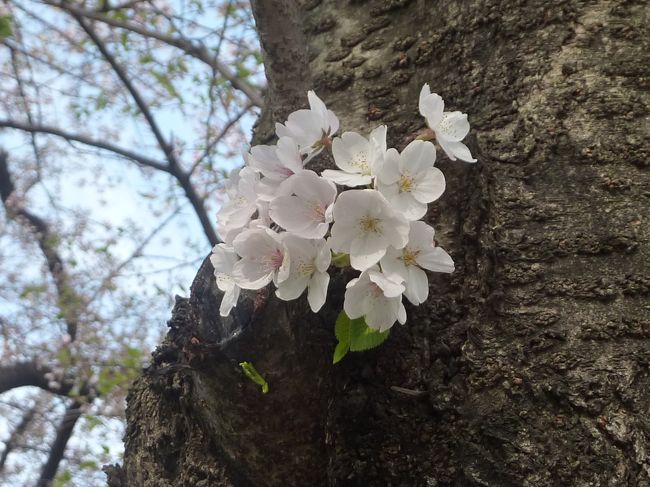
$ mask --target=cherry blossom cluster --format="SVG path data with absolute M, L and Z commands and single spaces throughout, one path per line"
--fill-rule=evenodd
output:
M 226 317 L 237 303 L 241 289 L 259 290 L 273 281 L 276 296 L 283 300 L 294 300 L 307 291 L 307 301 L 315 313 L 325 304 L 330 277 L 327 271 L 333 260 L 346 262 L 361 274 L 349 282 L 345 291 L 344 310 L 350 319 L 363 318 L 370 328 L 384 332 L 397 321 L 403 324 L 407 318 L 402 296 L 416 306 L 428 298 L 429 286 L 425 270 L 449 273 L 454 271 L 454 263 L 446 251 L 435 245 L 433 228 L 421 220 L 427 212 L 428 204 L 437 200 L 445 190 L 445 176 L 435 167 L 436 147 L 427 138 L 434 138 L 450 159 L 475 162 L 463 140 L 470 130 L 467 115 L 460 112 L 444 112 L 444 101 L 425 84 L 420 92 L 419 109 L 429 127 L 430 137 L 421 137 L 408 144 L 401 152 L 386 146 L 387 126 L 378 126 L 366 136 L 347 131 L 336 138 L 340 121 L 311 90 L 308 94 L 309 108 L 292 112 L 284 124 L 276 124 L 277 145 L 255 145 L 245 157 L 246 166 L 232 172 L 225 187 L 228 199 L 218 212 L 218 231 L 224 242 L 215 246 L 211 257 L 218 288 L 224 292 L 219 312 Z M 320 175 L 310 169 L 310 162 L 324 149 L 331 150 L 337 169 L 323 171 Z

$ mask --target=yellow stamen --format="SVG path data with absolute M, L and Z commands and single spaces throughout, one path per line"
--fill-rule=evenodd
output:
M 413 250 L 407 247 L 405 247 L 401 258 L 406 266 L 413 265 L 417 265 L 417 263 L 416 259 L 420 252 L 419 250 Z
M 312 275 L 315 271 L 316 270 L 315 266 L 313 262 L 300 262 L 300 263 L 298 267 L 298 273 L 303 276 L 308 276 Z
M 320 204 L 316 202 L 311 202 L 310 207 L 311 213 L 310 215 L 313 221 L 324 222 L 325 220 L 325 213 L 326 209 Z
M 403 174 L 400 179 L 398 183 L 399 191 L 402 192 L 411 192 L 413 188 L 414 184 L 413 183 L 413 178 L 406 174 Z
M 353 157 L 351 163 L 353 166 L 358 168 L 362 175 L 370 175 L 370 170 L 367 158 L 367 154 L 363 152 L 357 152 Z
M 369 233 L 380 233 L 379 219 L 372 217 L 368 215 L 364 215 L 359 221 L 359 225 L 362 232 L 366 234 Z

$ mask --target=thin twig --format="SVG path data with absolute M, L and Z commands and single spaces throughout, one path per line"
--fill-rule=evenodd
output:
M 67 408 L 65 414 L 61 420 L 58 427 L 55 439 L 50 448 L 48 459 L 42 469 L 39 481 L 38 480 L 37 487 L 47 487 L 51 486 L 63 457 L 67 444 L 73 432 L 75 426 L 82 414 L 82 404 L 74 400 Z
M 190 174 L 183 171 L 172 146 L 167 143 L 148 106 L 127 75 L 125 71 L 115 58 L 107 49 L 102 41 L 82 16 L 71 11 L 70 13 L 88 35 L 115 72 L 131 95 L 150 127 L 159 145 L 167 157 L 169 168 L 168 172 L 174 176 L 184 191 L 200 221 L 205 234 L 210 244 L 215 245 L 220 241 L 204 206 L 203 200 L 199 195 L 190 180 Z
M 142 255 L 142 252 L 151 240 L 179 213 L 182 208 L 180 205 L 169 215 L 154 228 L 150 233 L 136 248 L 132 254 L 113 269 L 111 271 L 102 281 L 88 301 L 88 304 L 92 303 L 106 288 L 106 284 L 114 278 L 130 263 L 135 259 Z
M 17 122 L 12 120 L 0 120 L 0 128 L 11 128 L 28 132 L 37 133 L 45 133 L 57 136 L 65 139 L 69 141 L 74 141 L 118 154 L 137 163 L 142 166 L 149 167 L 168 173 L 170 172 L 169 167 L 165 164 L 155 160 L 107 142 L 98 140 L 79 134 L 72 133 L 61 130 L 55 127 L 44 125 L 33 125 L 26 123 Z
M 28 210 L 15 199 L 15 188 L 8 167 L 8 156 L 6 152 L 0 150 L 0 198 L 6 210 L 8 216 L 27 226 L 36 238 L 39 247 L 45 258 L 48 269 L 54 281 L 58 299 L 58 305 L 67 327 L 67 332 L 72 342 L 75 340 L 80 321 L 80 306 L 84 301 L 71 285 L 63 260 L 57 251 L 57 236 L 50 229 L 47 223 L 41 218 Z
M 263 103 L 263 99 L 261 94 L 258 89 L 239 77 L 229 69 L 226 65 L 210 54 L 207 48 L 203 45 L 199 45 L 186 38 L 169 36 L 165 34 L 144 28 L 136 24 L 125 21 L 119 21 L 93 11 L 89 11 L 75 7 L 67 3 L 56 2 L 49 0 L 45 0 L 44 3 L 63 9 L 74 15 L 96 20 L 120 28 L 134 32 L 143 36 L 153 38 L 179 49 L 210 66 L 215 68 L 234 88 L 244 93 L 255 106 L 262 107 Z
M 252 104 L 248 104 L 241 110 L 230 120 L 226 124 L 219 133 L 214 137 L 210 143 L 206 145 L 203 155 L 196 161 L 190 170 L 188 174 L 193 174 L 196 169 L 209 155 L 212 150 L 223 138 L 234 125 L 252 108 Z

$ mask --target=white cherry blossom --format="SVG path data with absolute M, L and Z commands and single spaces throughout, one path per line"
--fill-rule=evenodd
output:
M 282 191 L 288 194 L 276 197 L 270 204 L 269 214 L 273 221 L 288 231 L 293 233 L 300 237 L 311 239 L 325 237 L 332 219 L 332 210 L 337 191 L 333 183 L 322 178 L 312 171 L 305 170 L 287 180 Z
M 422 269 L 438 272 L 450 273 L 454 271 L 454 263 L 450 256 L 441 248 L 434 245 L 434 228 L 421 221 L 412 221 L 410 227 L 408 242 L 405 247 L 401 249 L 389 248 L 385 256 L 381 259 L 380 264 L 383 271 L 391 275 L 397 275 L 405 281 L 406 290 L 404 294 L 412 304 L 418 305 L 426 301 L 429 292 L 428 279 L 426 274 Z
M 250 221 L 247 228 L 270 228 L 273 223 L 269 215 L 269 202 L 261 200 L 258 200 L 257 205 L 257 211 L 256 218 Z
M 324 239 L 304 239 L 292 234 L 284 233 L 282 239 L 291 258 L 289 276 L 279 284 L 275 294 L 280 298 L 289 301 L 297 298 L 308 288 L 308 301 L 313 312 L 318 312 L 325 302 L 330 277 L 327 271 L 331 261 L 331 253 L 329 247 Z
M 346 132 L 333 140 L 332 149 L 334 160 L 339 170 L 324 170 L 321 176 L 338 184 L 352 187 L 370 184 L 383 162 L 386 151 L 386 135 L 387 127 L 383 124 L 372 131 L 368 140 L 356 132 Z
M 247 166 L 241 169 L 232 171 L 229 179 L 226 183 L 226 193 L 228 197 L 228 201 L 222 205 L 217 214 L 218 233 L 226 243 L 231 243 L 234 238 L 241 230 L 247 226 L 254 214 L 258 209 L 257 203 L 258 199 L 257 187 L 259 183 L 259 178 L 256 172 Z
M 386 149 L 387 126 L 378 126 L 366 137 L 350 131 L 333 138 L 339 129 L 339 120 L 311 90 L 308 97 L 310 107 L 290 114 L 285 124 L 276 124 L 278 144 L 254 146 L 245 157 L 247 167 L 232 172 L 226 188 L 227 199 L 217 214 L 218 232 L 225 242 L 214 247 L 210 256 L 218 288 L 224 293 L 220 305 L 220 314 L 226 317 L 237 304 L 241 289 L 260 289 L 273 281 L 278 299 L 294 300 L 307 291 L 307 299 L 313 312 L 318 312 L 326 301 L 330 277 L 327 271 L 336 252 L 336 266 L 350 265 L 362 274 L 347 284 L 343 308 L 351 319 L 363 318 L 368 327 L 381 331 L 388 330 L 397 321 L 404 324 L 407 318 L 402 296 L 417 306 L 425 301 L 430 293 L 426 270 L 449 273 L 454 271 L 453 259 L 434 243 L 434 228 L 420 220 L 426 213 L 428 204 L 438 199 L 445 190 L 445 176 L 435 167 L 436 149 L 432 142 L 414 140 L 400 153 L 395 149 Z M 444 112 L 444 101 L 425 84 L 420 92 L 419 109 L 431 130 L 422 138 L 434 139 L 452 160 L 476 161 L 462 141 L 470 131 L 467 115 L 460 112 Z M 336 169 L 323 171 L 322 177 L 304 166 L 325 147 L 331 147 Z M 374 189 L 351 189 L 337 196 L 336 184 L 352 187 L 370 186 Z
M 402 248 L 406 244 L 408 237 L 409 225 L 405 217 L 391 208 L 387 200 L 378 191 L 366 189 L 364 190 L 349 190 L 344 192 L 338 197 L 333 210 L 334 223 L 331 230 L 330 245 L 333 251 L 350 255 L 351 266 L 358 270 L 363 271 L 375 264 L 384 256 L 388 247 Z
M 294 140 L 289 137 L 281 137 L 276 146 L 268 146 L 262 145 L 252 147 L 250 152 L 246 157 L 249 166 L 259 172 L 264 176 L 258 184 L 256 190 L 259 198 L 266 201 L 270 201 L 276 195 L 281 184 L 287 180 L 292 176 L 302 171 L 304 166 L 304 162 L 297 145 Z
M 420 113 L 426 120 L 428 125 L 434 132 L 437 140 L 441 147 L 449 157 L 452 160 L 460 159 L 467 162 L 476 162 L 466 145 L 461 142 L 469 132 L 470 126 L 466 114 L 457 111 L 449 112 L 444 112 L 444 100 L 438 95 L 431 92 L 428 84 L 424 84 L 421 90 L 419 100 L 419 109 Z
M 279 137 L 290 137 L 297 143 L 300 148 L 301 153 L 308 154 L 309 159 L 321 151 L 323 148 L 331 143 L 331 137 L 339 130 L 339 120 L 333 112 L 329 110 L 320 98 L 312 91 L 308 91 L 308 97 L 310 109 L 306 109 L 298 110 L 290 114 L 287 121 L 283 124 L 276 123 L 276 132 Z
M 236 283 L 232 275 L 234 266 L 239 259 L 233 248 L 225 244 L 217 244 L 212 250 L 210 260 L 213 266 L 217 287 L 224 292 L 220 306 L 220 315 L 225 317 L 229 315 L 232 308 L 236 306 L 240 293 L 240 288 Z
M 269 228 L 273 223 L 269 216 L 269 202 L 258 199 L 257 204 L 257 211 L 254 215 L 254 218 L 249 221 L 245 226 L 239 227 L 219 226 L 217 232 L 220 238 L 227 244 L 231 246 L 234 240 L 234 238 L 246 229 L 261 228 Z
M 288 278 L 290 266 L 290 257 L 278 234 L 269 229 L 254 228 L 246 230 L 239 234 L 233 241 L 233 247 L 235 251 L 241 258 L 234 266 L 232 275 L 237 285 L 245 289 L 260 289 L 272 281 L 276 286 Z
M 433 167 L 436 155 L 435 148 L 432 143 L 414 139 L 400 154 L 394 149 L 388 149 L 384 163 L 378 175 L 378 189 L 386 198 L 392 206 L 410 220 L 416 220 L 421 218 L 427 213 L 427 203 L 435 201 L 442 195 L 445 189 L 445 177 L 438 168 Z
M 347 284 L 344 301 L 344 310 L 349 318 L 355 319 L 363 316 L 367 325 L 382 332 L 390 328 L 397 320 L 403 325 L 406 321 L 406 311 L 402 302 L 402 294 L 405 289 L 404 285 L 398 280 L 397 276 L 388 276 L 380 272 L 376 265 L 361 274 L 359 278 L 353 279 Z

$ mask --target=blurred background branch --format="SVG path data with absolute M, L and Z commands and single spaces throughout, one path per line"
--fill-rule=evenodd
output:
M 240 164 L 258 108 L 262 105 L 266 82 L 248 1 L 200 0 L 73 1 L 7 0 L 0 4 L 0 88 L 5 95 L 0 100 L 0 254 L 0 347 L 0 485 L 105 486 L 101 464 L 120 462 L 125 392 L 163 332 L 175 294 L 185 294 L 199 264 L 219 239 L 214 224 L 223 176 Z

